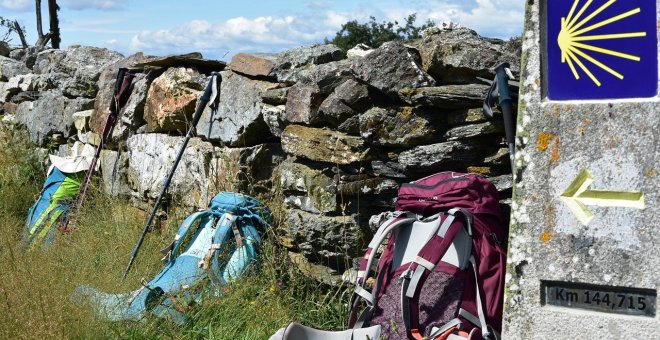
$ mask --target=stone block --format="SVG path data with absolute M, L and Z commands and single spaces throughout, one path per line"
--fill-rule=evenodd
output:
M 459 140 L 478 137 L 498 135 L 504 138 L 504 126 L 502 122 L 498 120 L 499 121 L 488 121 L 483 123 L 460 126 L 452 128 L 445 133 L 444 138 L 449 141 Z
M 487 121 L 489 118 L 483 113 L 483 109 L 481 108 L 475 108 L 459 110 L 453 111 L 447 114 L 447 123 L 451 126 L 456 126 L 461 125 L 481 123 Z
M 286 125 L 285 121 L 286 117 L 286 107 L 283 105 L 279 105 L 275 106 L 267 104 L 263 104 L 261 112 L 265 123 L 269 127 L 270 132 L 273 136 L 280 137 Z
M 271 179 L 276 167 L 284 160 L 285 155 L 278 143 L 268 143 L 244 148 L 216 147 L 211 162 L 209 174 L 210 180 L 210 189 L 216 192 L 225 191 L 240 191 L 252 194 L 262 193 L 270 190 L 271 186 Z
M 16 76 L 20 75 L 24 75 L 30 73 L 30 69 L 24 63 L 4 56 L 0 56 L 0 82 L 5 82 L 9 79 Z
M 101 139 L 100 135 L 92 131 L 85 132 L 79 131 L 77 133 L 77 137 L 79 141 L 86 144 L 90 144 L 95 146 L 99 145 Z
M 194 113 L 197 101 L 206 85 L 206 77 L 198 73 L 196 70 L 188 68 L 170 68 L 152 82 L 147 94 L 144 112 L 144 118 L 148 126 L 149 132 L 163 132 L 186 131 Z
M 356 58 L 364 57 L 371 53 L 374 49 L 367 45 L 362 43 L 360 43 L 355 46 L 347 51 L 347 58 L 351 59 Z
M 356 197 L 370 195 L 379 195 L 383 194 L 396 195 L 399 185 L 396 181 L 380 177 L 374 177 L 370 178 L 360 179 L 355 181 L 343 182 L 339 185 L 339 191 L 343 196 L 350 197 Z
M 426 87 L 402 92 L 406 102 L 417 105 L 423 105 L 443 109 L 461 109 L 481 107 L 489 86 L 478 84 L 469 84 L 467 85 L 448 85 L 433 87 Z
M 488 156 L 484 160 L 484 164 L 494 166 L 508 166 L 510 169 L 510 161 L 509 150 L 505 147 L 500 148 L 494 153 Z
M 271 89 L 278 88 L 279 84 L 261 80 L 250 79 L 230 71 L 223 71 L 222 78 L 220 101 L 218 112 L 212 112 L 211 108 L 206 108 L 197 127 L 197 133 L 208 140 L 221 142 L 233 147 L 245 147 L 264 143 L 274 139 L 264 119 L 262 112 L 262 94 Z
M 353 79 L 349 79 L 344 82 L 335 88 L 334 95 L 348 106 L 357 111 L 361 112 L 367 109 L 371 106 L 373 101 L 368 86 Z
M 368 149 L 364 146 L 364 141 L 360 138 L 325 129 L 312 128 L 295 125 L 289 125 L 284 131 L 281 138 L 283 150 L 289 154 L 306 158 L 314 161 L 318 161 L 336 164 L 349 164 L 366 160 L 368 155 Z
M 410 91 L 417 88 L 431 86 L 435 85 L 435 81 L 425 72 L 421 68 L 419 64 L 419 55 L 415 50 L 405 45 L 399 41 L 392 41 L 384 44 L 374 51 L 365 57 L 352 59 L 352 64 L 351 69 L 358 79 L 374 87 L 395 100 L 403 99 L 399 93 L 402 91 Z
M 273 70 L 278 55 L 271 54 L 260 54 L 238 53 L 232 57 L 231 61 L 227 65 L 230 70 L 245 75 L 255 77 L 268 77 Z
M 319 213 L 326 214 L 337 210 L 337 189 L 335 180 L 329 175 L 320 170 L 311 168 L 303 164 L 292 162 L 284 162 L 278 168 L 276 172 L 279 176 L 279 185 L 287 197 L 285 204 L 292 207 L 314 213 Z
M 341 49 L 331 44 L 325 45 L 313 45 L 294 48 L 280 53 L 277 58 L 272 73 L 276 77 L 279 82 L 293 82 L 292 77 L 296 75 L 299 70 L 311 65 L 318 65 L 340 60 L 344 59 L 345 55 Z
M 399 107 L 385 108 L 375 107 L 360 115 L 360 130 L 361 136 L 375 145 L 402 147 L 409 147 L 433 141 L 437 136 L 437 132 L 442 126 L 443 116 L 436 115 L 421 108 L 413 107 Z
M 464 169 L 470 165 L 477 164 L 490 150 L 488 145 L 470 141 L 451 141 L 429 145 L 418 146 L 409 150 L 403 151 L 398 157 L 398 161 L 408 174 L 431 173 L 460 169 Z
M 275 88 L 267 90 L 262 94 L 262 99 L 265 104 L 276 105 L 285 105 L 287 101 L 288 93 L 290 87 L 284 87 L 282 88 Z
M 300 210 L 289 210 L 287 217 L 287 222 L 284 232 L 293 241 L 298 251 L 314 263 L 321 264 L 334 269 L 342 270 L 350 263 L 352 258 L 360 255 L 365 242 L 365 232 L 361 230 L 354 216 L 326 216 L 310 213 Z
M 318 86 L 310 85 L 295 84 L 288 92 L 284 120 L 288 123 L 300 123 L 312 125 L 317 125 L 321 123 L 321 118 L 318 111 L 323 99 L 323 97 Z
M 294 83 L 310 86 L 315 86 L 319 88 L 319 92 L 325 96 L 329 94 L 337 87 L 353 77 L 350 69 L 351 65 L 351 60 L 341 60 L 326 63 L 319 65 L 311 65 L 305 68 L 299 70 L 290 77 Z
M 128 163 L 130 158 L 128 153 L 109 150 L 102 150 L 99 161 L 103 183 L 103 188 L 105 192 L 113 197 L 127 197 L 131 195 L 132 191 L 129 186 L 128 182 L 127 173 L 129 165 Z
M 432 76 L 440 84 L 467 84 L 475 82 L 476 77 L 482 77 L 490 79 L 494 78 L 493 68 L 503 61 L 508 61 L 512 66 L 514 72 L 519 72 L 521 50 L 519 41 L 517 45 L 515 40 L 508 42 L 498 39 L 486 38 L 479 35 L 474 31 L 468 28 L 453 24 L 429 28 L 422 32 L 422 39 L 417 44 L 420 52 L 422 68 Z
M 356 115 L 358 113 L 354 110 L 343 101 L 334 93 L 333 93 L 323 101 L 318 109 L 320 118 L 323 121 L 333 127 L 339 126 L 343 123 L 348 119 Z
M 184 137 L 178 137 L 161 134 L 136 134 L 127 140 L 126 146 L 130 156 L 128 161 L 127 178 L 130 188 L 137 193 L 138 197 L 145 199 L 155 199 L 161 191 L 164 181 L 172 167 L 175 158 L 183 142 Z M 215 193 L 210 191 L 210 165 L 214 150 L 212 145 L 197 138 L 192 138 L 186 148 L 181 161 L 178 166 L 168 189 L 168 193 L 171 197 L 175 197 L 180 204 L 185 206 L 203 208 L 207 207 L 210 200 Z
M 93 100 L 82 98 L 70 99 L 64 96 L 61 92 L 53 91 L 42 92 L 38 100 L 31 102 L 23 102 L 19 104 L 16 113 L 17 121 L 26 126 L 28 130 L 31 140 L 36 144 L 44 146 L 48 143 L 50 136 L 56 134 L 60 134 L 65 138 L 72 136 L 75 132 L 73 114 L 80 111 L 91 109 L 93 105 Z
M 93 112 L 93 110 L 87 110 L 83 111 L 80 111 L 73 114 L 74 125 L 76 129 L 77 130 L 82 132 L 89 131 L 89 121 L 91 116 Z

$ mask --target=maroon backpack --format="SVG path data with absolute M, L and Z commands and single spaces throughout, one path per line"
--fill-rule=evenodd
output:
M 497 190 L 488 180 L 477 175 L 447 172 L 433 175 L 408 184 L 403 184 L 399 190 L 395 211 L 390 219 L 381 224 L 362 259 L 356 287 L 352 300 L 350 327 L 359 328 L 371 325 L 380 325 L 383 338 L 436 339 L 498 339 L 501 331 L 504 281 L 506 254 L 499 242 L 505 237 Z M 371 272 L 375 273 L 371 291 L 364 289 Z M 381 257 L 376 261 L 380 248 L 388 238 Z M 361 300 L 367 308 L 360 312 Z

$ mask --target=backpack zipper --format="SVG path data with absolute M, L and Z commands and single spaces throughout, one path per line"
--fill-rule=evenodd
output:
M 430 186 L 417 184 L 416 182 L 407 183 L 403 183 L 400 187 L 411 187 L 425 189 L 434 189 L 443 184 L 445 184 L 449 182 L 458 181 L 466 181 L 470 179 L 466 177 L 454 177 L 452 178 L 446 179 L 435 184 L 436 185 Z

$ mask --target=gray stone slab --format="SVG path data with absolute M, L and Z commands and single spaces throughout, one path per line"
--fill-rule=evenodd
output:
M 643 289 L 650 295 L 656 294 L 660 281 L 660 238 L 658 231 L 660 224 L 660 194 L 660 98 L 552 101 L 547 98 L 547 75 L 544 63 L 548 58 L 545 41 L 545 6 L 549 1 L 528 1 L 525 30 L 523 36 L 523 59 L 517 134 L 517 145 L 505 299 L 503 339 L 535 339 L 572 338 L 614 339 L 656 337 L 660 328 L 656 307 L 649 296 L 639 296 L 637 289 Z M 569 186 L 586 170 L 593 176 L 593 182 L 577 190 L 578 200 L 585 206 L 569 208 L 571 197 Z M 644 209 L 623 198 L 619 191 L 643 193 Z M 627 309 L 650 311 L 653 316 L 631 316 Z M 587 200 L 589 191 L 601 190 L 600 200 Z M 620 4 L 624 10 L 631 10 L 643 4 L 626 2 Z M 580 80 L 588 87 L 591 80 L 579 67 Z M 603 83 L 620 80 L 604 73 L 599 75 Z M 606 1 L 596 1 L 588 13 L 597 9 Z M 596 291 L 602 292 L 598 302 L 592 299 Z M 619 63 L 618 70 L 625 74 L 625 64 Z M 616 10 L 599 18 L 603 21 L 609 15 L 620 13 Z M 646 36 L 658 35 L 654 26 Z M 556 39 L 549 37 L 548 44 L 556 44 Z M 602 200 L 610 195 L 620 200 Z M 545 290 L 563 286 L 565 290 Z M 594 216 L 589 220 L 587 210 Z M 575 292 L 571 287 L 584 289 Z M 634 79 L 634 73 L 625 75 Z

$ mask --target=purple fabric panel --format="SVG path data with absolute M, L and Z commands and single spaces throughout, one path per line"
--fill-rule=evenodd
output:
M 488 235 L 481 234 L 481 237 L 476 237 L 473 242 L 473 250 L 479 275 L 479 285 L 483 298 L 484 310 L 488 323 L 497 331 L 501 333 L 502 313 L 504 298 L 505 270 L 506 264 L 506 254 L 502 247 L 494 242 Z
M 438 271 L 434 271 L 425 282 L 420 295 L 419 310 L 420 329 L 421 333 L 426 335 L 434 327 L 443 325 L 457 316 L 460 300 L 463 292 L 464 280 L 458 276 Z M 403 321 L 400 302 L 401 298 L 401 286 L 397 280 L 392 280 L 383 289 L 376 309 L 372 318 L 371 325 L 381 324 L 381 336 L 387 339 L 407 339 L 406 332 Z

